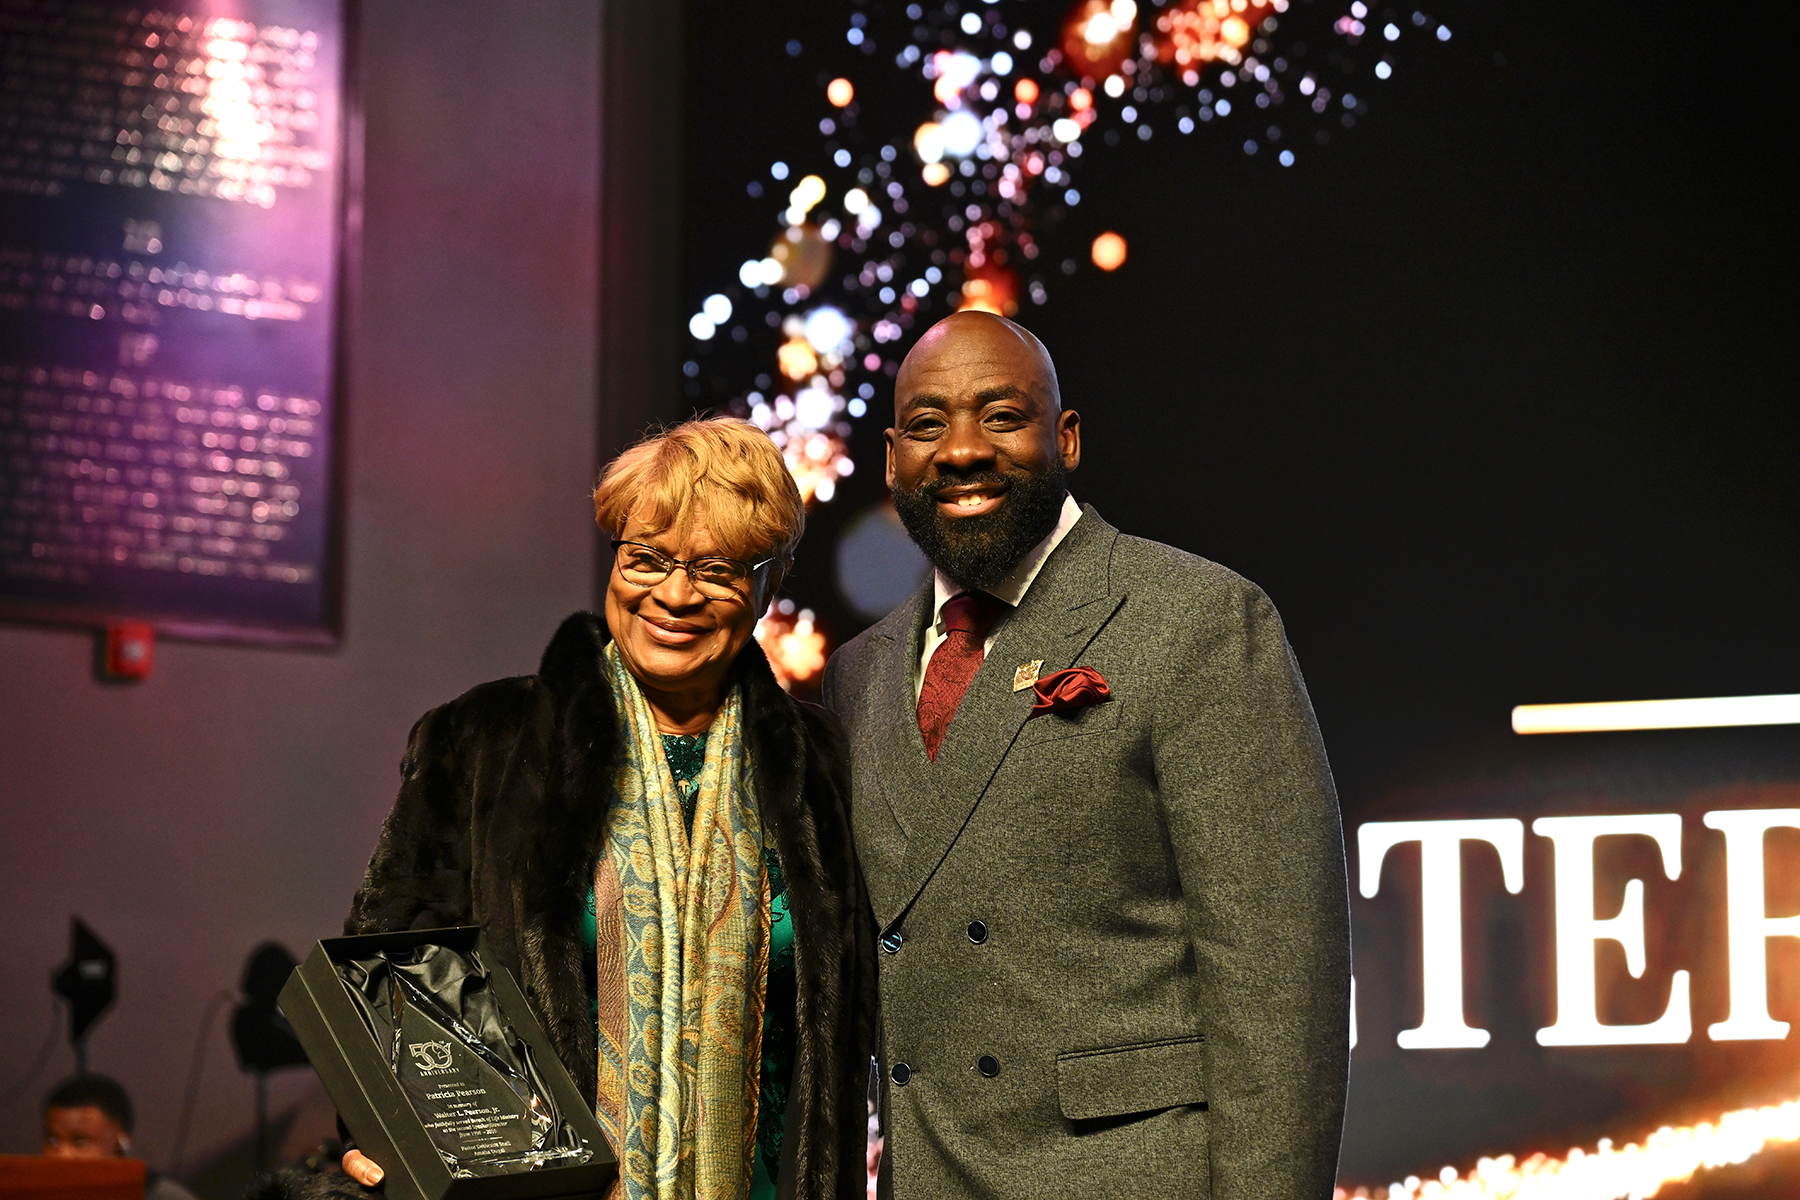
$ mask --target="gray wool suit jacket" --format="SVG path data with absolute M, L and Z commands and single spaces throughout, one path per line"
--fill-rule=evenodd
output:
M 887 1191 L 899 1200 L 969 1197 L 1331 1197 L 1348 1073 L 1349 930 L 1342 835 L 1336 797 L 1311 705 L 1275 609 L 1256 586 L 1210 561 L 1114 530 L 1088 505 L 998 633 L 932 764 L 916 723 L 916 680 L 932 585 L 838 651 L 825 672 L 825 702 L 843 721 L 851 742 L 854 839 L 883 943 L 880 959 Z M 1093 667 L 1109 681 L 1111 700 L 1069 713 L 1032 716 L 1033 690 L 1013 691 L 1015 669 L 1041 657 L 1043 675 L 1074 665 Z

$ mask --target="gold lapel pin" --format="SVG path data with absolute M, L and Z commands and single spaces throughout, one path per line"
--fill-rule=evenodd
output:
M 1033 686 L 1038 679 L 1043 660 L 1031 660 L 1019 666 L 1015 672 L 1012 691 L 1017 692 Z

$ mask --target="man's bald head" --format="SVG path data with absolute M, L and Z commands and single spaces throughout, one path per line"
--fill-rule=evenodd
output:
M 1019 385 L 1039 393 L 1053 413 L 1061 410 L 1060 392 L 1053 360 L 1044 344 L 1028 330 L 1005 317 L 977 310 L 964 310 L 940 320 L 922 335 L 904 360 L 896 377 L 895 400 L 897 414 L 920 376 L 930 374 L 956 361 L 989 360 L 1010 365 Z

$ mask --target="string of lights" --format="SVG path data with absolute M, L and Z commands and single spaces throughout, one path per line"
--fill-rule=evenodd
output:
M 1420 10 L 1377 26 L 1361 0 L 1334 17 L 1302 0 L 1078 0 L 1049 32 L 1007 18 L 1020 5 L 956 0 L 881 17 L 858 8 L 849 13 L 844 44 L 871 68 L 886 61 L 901 77 L 899 83 L 842 73 L 822 81 L 819 157 L 809 170 L 778 160 L 747 191 L 776 204 L 776 229 L 765 252 L 742 261 L 735 281 L 710 294 L 688 320 L 687 393 L 754 421 L 776 440 L 808 504 L 828 504 L 857 465 L 850 451 L 851 422 L 866 416 L 880 381 L 898 372 L 900 344 L 915 324 L 968 308 L 1014 316 L 1024 304 L 1043 305 L 1056 282 L 1086 268 L 1056 234 L 1070 210 L 1083 203 L 1078 178 L 1096 156 L 1171 135 L 1226 137 L 1284 169 L 1368 112 L 1364 82 L 1392 78 L 1396 45 L 1403 37 L 1444 43 L 1452 32 Z M 773 609 L 758 633 L 785 682 L 814 678 L 827 644 L 808 612 L 784 602 Z M 916 89 L 915 120 L 900 129 L 870 129 L 857 96 L 863 87 Z M 1128 239 L 1108 230 L 1081 257 L 1098 270 L 1117 271 L 1128 258 Z M 1327 39 L 1309 46 L 1297 30 L 1304 26 Z M 1294 4 L 1325 20 L 1299 21 Z

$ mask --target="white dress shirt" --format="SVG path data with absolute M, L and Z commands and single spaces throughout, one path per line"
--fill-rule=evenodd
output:
M 1082 516 L 1082 509 L 1066 492 L 1057 524 L 1046 538 L 1036 545 L 1005 578 L 986 591 L 1016 609 L 1037 577 L 1046 559 Z M 942 610 L 945 603 L 963 590 L 941 571 L 934 569 L 933 623 L 926 629 L 915 685 L 915 698 L 922 689 L 924 673 L 933 653 L 946 636 Z M 984 643 L 984 653 L 991 649 L 1005 618 L 1001 617 Z

